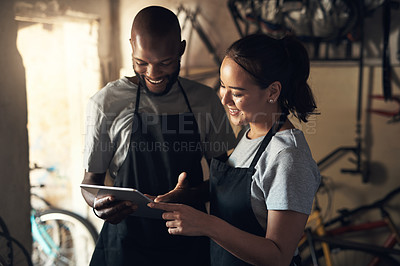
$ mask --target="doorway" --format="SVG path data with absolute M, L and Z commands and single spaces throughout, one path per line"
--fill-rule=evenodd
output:
M 31 185 L 45 184 L 44 188 L 37 192 L 50 201 L 54 205 L 73 210 L 87 217 L 87 210 L 80 193 L 79 185 L 83 177 L 83 159 L 85 110 L 89 97 L 101 88 L 100 63 L 98 53 L 98 20 L 94 19 L 72 18 L 45 18 L 17 17 L 18 27 L 17 47 L 22 57 L 26 72 L 27 99 L 28 105 L 28 125 L 30 160 L 30 167 L 34 168 L 34 164 L 44 168 L 31 171 Z

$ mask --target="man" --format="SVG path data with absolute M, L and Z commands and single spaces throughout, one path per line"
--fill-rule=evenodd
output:
M 213 90 L 201 84 L 178 77 L 180 68 L 180 59 L 185 50 L 186 42 L 181 40 L 181 32 L 178 19 L 172 11 L 161 7 L 151 6 L 140 11 L 133 21 L 131 39 L 133 66 L 136 76 L 122 78 L 108 84 L 91 98 L 88 107 L 88 121 L 85 148 L 85 175 L 82 183 L 89 184 L 104 185 L 107 170 L 114 181 L 114 186 L 131 187 L 153 196 L 163 195 L 157 200 L 170 200 L 188 203 L 205 212 L 204 204 L 192 194 L 191 200 L 185 201 L 174 194 L 182 186 L 193 192 L 204 181 L 200 162 L 203 155 L 207 159 L 225 154 L 227 150 L 233 147 L 234 137 L 223 108 L 218 98 Z M 96 198 L 92 195 L 82 190 L 82 194 L 97 216 L 105 221 L 101 234 L 92 258 L 91 265 L 207 265 L 209 261 L 208 239 L 199 237 L 170 236 L 162 219 L 139 218 L 131 215 L 138 207 L 128 201 L 116 201 L 111 197 Z M 182 171 L 187 173 L 186 179 L 177 178 Z

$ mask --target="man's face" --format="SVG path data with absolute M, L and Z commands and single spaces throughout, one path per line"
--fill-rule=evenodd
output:
M 145 85 L 149 91 L 158 94 L 162 93 L 170 88 L 175 82 L 179 74 L 180 66 L 180 58 L 185 48 L 185 42 L 178 42 L 176 38 L 164 37 L 150 37 L 136 34 L 135 36 L 132 36 L 131 43 L 132 47 L 133 67 L 135 72 L 139 78 L 143 85 Z

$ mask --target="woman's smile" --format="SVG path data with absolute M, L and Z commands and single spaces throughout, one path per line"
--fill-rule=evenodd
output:
M 228 106 L 229 114 L 232 116 L 238 116 L 241 112 L 239 109 L 229 108 Z

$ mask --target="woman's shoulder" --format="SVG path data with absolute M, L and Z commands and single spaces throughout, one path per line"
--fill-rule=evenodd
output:
M 292 129 L 287 129 L 276 133 L 274 137 L 272 139 L 270 145 L 266 149 L 270 148 L 270 152 L 278 153 L 282 150 L 290 148 L 304 150 L 302 149 L 309 150 L 309 148 L 307 142 L 303 133 L 301 130 L 294 128 L 290 128 Z
M 276 178 L 281 178 L 284 176 L 302 176 L 302 178 L 307 179 L 312 183 L 319 184 L 320 178 L 318 167 L 312 155 L 304 135 L 302 131 L 298 129 L 288 129 L 277 133 L 272 140 L 261 157 L 257 165 L 260 175 L 257 177 L 267 182 L 271 182 Z
M 298 129 L 288 129 L 283 131 L 278 132 L 272 139 L 266 150 L 261 157 L 259 162 L 259 166 L 264 168 L 273 167 L 278 164 L 307 164 L 314 165 L 315 163 L 311 152 L 304 135 L 302 131 Z

